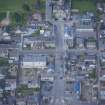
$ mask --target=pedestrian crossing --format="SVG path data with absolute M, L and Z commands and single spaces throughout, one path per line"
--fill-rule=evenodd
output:
M 55 98 L 53 96 L 50 102 L 51 105 L 65 105 L 65 102 L 63 97 L 61 97 Z

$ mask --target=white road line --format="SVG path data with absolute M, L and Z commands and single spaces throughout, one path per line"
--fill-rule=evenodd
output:
M 54 100 L 52 98 L 50 102 L 53 103 Z

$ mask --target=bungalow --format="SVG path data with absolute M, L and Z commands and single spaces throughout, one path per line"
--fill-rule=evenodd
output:
M 38 21 L 42 21 L 42 17 L 40 13 L 34 13 L 32 16 L 33 20 Z
M 84 39 L 79 37 L 76 38 L 76 43 L 77 49 L 79 47 L 80 48 L 84 48 Z
M 89 48 L 96 48 L 96 42 L 92 41 L 94 42 L 89 42 L 91 41 L 87 42 L 87 43 L 86 47 Z
M 14 50 L 9 50 L 8 52 L 8 56 L 10 61 L 16 61 L 16 63 L 19 59 L 19 53 L 17 49 L 12 49 Z
M 16 79 L 6 79 L 6 83 L 5 90 L 10 90 L 11 91 L 16 89 Z

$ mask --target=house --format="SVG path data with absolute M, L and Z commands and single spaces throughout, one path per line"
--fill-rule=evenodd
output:
M 102 5 L 99 3 L 97 3 L 97 8 L 101 13 L 103 10 Z
M 103 1 L 102 3 L 98 2 L 97 4 L 97 8 L 99 12 L 101 12 L 105 13 L 105 3 Z
M 46 48 L 55 48 L 56 47 L 55 38 L 54 36 L 49 36 L 48 34 L 47 36 L 44 36 L 45 34 L 43 35 L 36 36 L 34 37 L 34 36 L 30 36 L 30 37 L 24 37 L 24 40 L 23 40 L 23 47 L 24 49 L 28 49 L 28 50 L 31 49 L 31 50 L 34 50 L 34 49 L 44 49 L 45 48 L 46 49 Z M 51 34 L 50 35 L 51 35 Z
M 28 97 L 27 101 L 27 105 L 39 105 L 39 98 L 38 94 L 34 94 L 36 95 L 32 95 Z
M 98 97 L 97 98 L 98 94 L 98 86 L 99 85 L 95 84 L 93 86 L 93 92 L 92 97 L 93 95 L 92 99 L 95 103 L 96 101 Z
M 92 19 L 93 14 L 89 13 L 87 13 L 81 16 L 78 16 L 78 21 L 77 19 L 75 25 L 77 29 L 76 30 L 80 32 L 94 32 L 93 24 Z
M 67 1 L 61 0 L 55 1 L 53 0 L 54 3 L 53 8 L 53 12 L 52 10 L 53 14 L 53 17 L 57 20 L 58 19 L 65 20 L 70 18 L 70 11 L 71 5 L 71 1 Z
M 65 24 L 64 31 L 64 36 L 65 34 L 64 40 L 66 44 L 66 47 L 69 48 L 73 47 L 74 45 L 74 39 L 76 34 L 75 31 L 74 27 L 73 27 L 66 25 Z
M 63 10 L 61 5 L 57 5 L 57 4 L 53 6 L 53 15 L 55 19 L 62 19 L 66 18 L 66 11 L 65 13 L 64 8 Z
M 70 40 L 70 38 L 66 40 L 67 49 L 68 48 L 72 48 L 74 45 L 74 39 L 72 37 Z
M 100 93 L 100 98 L 101 100 L 105 100 L 105 76 L 104 74 L 101 78 L 100 76 L 100 90 L 99 95 Z
M 84 40 L 83 42 L 84 42 L 84 47 L 87 47 L 87 48 L 95 48 L 98 47 L 96 46 L 96 32 L 94 30 L 91 30 L 91 29 L 90 30 L 89 29 L 83 29 L 83 28 L 82 29 L 76 29 L 76 36 L 78 38 L 79 37 L 79 41 L 81 37 L 81 40 Z M 83 30 L 82 30 L 83 29 Z
M 41 81 L 49 81 L 53 82 L 54 80 L 54 76 L 51 75 L 53 74 L 49 74 L 46 70 L 46 72 L 42 72 L 41 75 Z
M 105 68 L 104 70 L 105 66 L 104 67 L 105 63 L 105 53 L 103 51 L 101 54 L 101 67 L 99 80 L 100 82 L 100 92 L 99 92 L 101 100 L 104 100 L 105 102 Z
M 47 41 L 43 44 L 46 49 L 52 48 L 56 48 L 56 45 L 54 40 L 50 41 Z
M 9 90 L 12 91 L 16 89 L 16 79 L 6 79 L 6 83 L 5 90 Z
M 42 21 L 42 17 L 40 13 L 35 13 L 32 15 L 32 19 L 36 21 Z
M 101 39 L 105 38 L 105 30 L 102 30 L 100 34 L 100 39 Z
M 81 86 L 81 95 L 80 99 L 85 101 L 92 102 L 92 96 L 93 98 L 92 93 L 93 95 L 92 89 L 93 91 L 92 84 L 90 82 L 86 81 L 82 81 Z
M 21 98 L 20 100 L 18 97 L 17 101 L 17 105 L 26 105 L 26 104 L 25 100 Z
M 89 48 L 96 48 L 97 47 L 96 44 L 96 38 L 94 37 L 87 37 L 89 38 L 85 39 L 86 40 L 85 43 L 86 47 Z
M 87 48 L 91 48 L 92 49 L 96 48 L 96 42 L 94 41 L 87 41 L 86 46 Z
M 84 39 L 79 37 L 77 37 L 76 40 L 76 44 L 77 48 L 84 48 Z
M 8 49 L 2 48 L 0 48 L 0 57 L 8 57 Z
M 88 54 L 85 58 L 84 62 L 90 62 L 90 64 L 96 64 L 96 55 L 92 54 Z
M 41 22 L 35 21 L 31 21 L 28 26 L 28 28 L 37 29 L 41 29 L 39 28 L 46 29 L 51 29 L 52 28 L 52 24 L 48 22 L 42 21 Z
M 91 16 L 89 14 L 86 14 L 82 15 L 80 22 L 81 20 L 81 24 L 86 25 L 90 25 L 92 21 Z
M 13 61 L 18 62 L 19 58 L 19 53 L 17 49 L 10 49 L 12 50 L 8 50 L 8 54 L 9 60 L 13 62 Z
M 100 57 L 101 63 L 101 68 L 105 68 L 105 52 L 101 53 L 101 59 Z

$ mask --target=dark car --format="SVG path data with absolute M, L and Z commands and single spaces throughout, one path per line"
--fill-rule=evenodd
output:
M 60 76 L 60 79 L 63 79 L 63 76 Z

